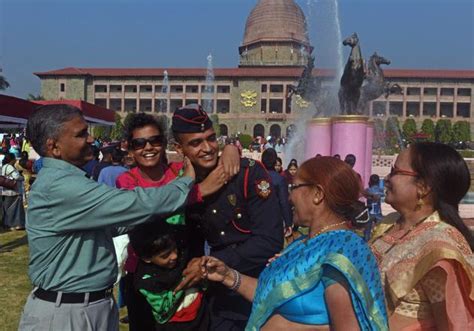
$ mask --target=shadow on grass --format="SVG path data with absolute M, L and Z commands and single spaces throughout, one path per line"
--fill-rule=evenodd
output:
M 9 242 L 4 245 L 0 245 L 0 253 L 7 252 L 9 252 L 16 248 L 21 247 L 19 246 L 27 245 L 27 236 L 26 234 L 21 237 L 13 240 Z

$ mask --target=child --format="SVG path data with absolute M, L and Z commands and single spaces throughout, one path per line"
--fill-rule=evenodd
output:
M 367 200 L 367 205 L 369 212 L 370 219 L 369 223 L 366 228 L 365 235 L 367 241 L 370 237 L 371 232 L 375 222 L 376 223 L 379 222 L 383 217 L 381 207 L 381 200 L 384 195 L 383 189 L 381 189 L 379 185 L 380 183 L 380 179 L 378 175 L 374 174 L 369 177 L 369 187 L 365 193 Z
M 201 290 L 194 288 L 173 292 L 182 279 L 182 273 L 189 261 L 189 253 L 180 235 L 183 230 L 182 226 L 169 224 L 162 220 L 157 220 L 137 227 L 130 234 L 130 242 L 139 260 L 134 280 L 134 287 L 145 297 L 151 308 L 156 321 L 156 330 L 207 330 L 209 318 Z

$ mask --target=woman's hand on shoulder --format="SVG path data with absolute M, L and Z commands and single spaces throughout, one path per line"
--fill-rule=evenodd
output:
M 190 177 L 191 177 L 194 181 L 196 176 L 194 168 L 189 158 L 185 157 L 183 161 L 183 176 Z

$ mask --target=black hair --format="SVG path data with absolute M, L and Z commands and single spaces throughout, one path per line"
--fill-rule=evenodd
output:
M 369 179 L 369 184 L 368 182 L 369 187 L 374 186 L 375 186 L 379 185 L 380 181 L 380 177 L 376 174 L 372 174 Z
M 130 243 L 138 257 L 145 259 L 149 259 L 156 255 L 166 251 L 171 250 L 177 247 L 177 244 L 170 225 L 166 223 L 164 219 L 157 219 L 150 222 L 142 224 L 134 228 L 134 230 L 129 233 Z
M 13 160 L 15 160 L 15 155 L 13 153 L 7 152 L 4 157 L 2 161 L 2 165 L 5 165 L 9 163 Z
M 466 239 L 472 249 L 474 250 L 474 242 L 473 237 L 469 229 L 459 215 L 458 207 L 461 200 L 469 190 L 471 179 L 468 167 L 461 155 L 453 148 L 445 144 L 428 142 L 421 142 L 410 145 L 410 150 L 413 170 L 418 173 L 418 178 L 431 188 L 432 192 L 434 208 L 440 215 L 441 219 L 459 230 Z
M 41 156 L 46 156 L 47 150 L 46 143 L 48 139 L 58 139 L 59 136 L 64 123 L 68 122 L 76 117 L 81 116 L 82 118 L 82 112 L 76 107 L 64 104 L 56 104 L 52 105 L 46 105 L 38 107 L 28 119 L 26 130 L 26 135 L 36 152 Z
M 166 138 L 166 133 L 165 124 L 152 115 L 143 113 L 137 113 L 131 115 L 129 119 L 128 123 L 125 129 L 125 135 L 128 142 L 130 143 L 133 138 L 133 132 L 134 130 L 142 128 L 146 126 L 154 126 L 160 133 L 162 135 Z
M 355 167 L 354 166 L 356 162 L 356 156 L 353 154 L 347 154 L 345 157 L 344 162 L 345 162 L 351 166 L 351 167 Z
M 113 149 L 111 154 L 112 156 L 112 162 L 117 163 L 121 163 L 126 153 L 121 150 L 119 146 L 118 146 Z
M 262 154 L 261 160 L 266 169 L 274 171 L 275 169 L 275 165 L 278 157 L 276 151 L 272 148 L 267 148 Z
M 283 162 L 281 158 L 279 157 L 277 157 L 276 160 L 278 162 L 282 165 L 283 165 Z

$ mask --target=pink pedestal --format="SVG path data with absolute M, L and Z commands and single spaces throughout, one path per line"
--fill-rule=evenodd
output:
M 347 154 L 354 154 L 356 157 L 355 171 L 361 175 L 364 187 L 366 186 L 371 173 L 372 159 L 373 124 L 368 123 L 369 118 L 365 116 L 350 115 L 327 118 L 320 118 L 311 120 L 307 123 L 305 153 L 305 160 L 314 157 L 318 154 L 325 156 L 339 154 L 343 160 Z
M 366 156 L 365 169 L 365 178 L 364 187 L 368 187 L 368 182 L 370 177 L 372 173 L 372 169 L 373 149 L 373 144 L 374 126 L 374 122 L 369 120 L 367 123 L 366 137 L 366 153 L 365 158 Z
M 305 151 L 305 160 L 314 157 L 318 154 L 325 156 L 331 155 L 331 118 L 316 118 L 307 122 L 306 132 Z

